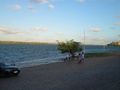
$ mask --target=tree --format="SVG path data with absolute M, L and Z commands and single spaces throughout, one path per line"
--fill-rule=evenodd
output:
M 75 52 L 79 52 L 83 50 L 81 46 L 82 46 L 81 42 L 75 42 L 72 38 L 72 40 L 64 42 L 61 42 L 57 41 L 58 45 L 58 50 L 60 50 L 62 54 L 63 53 L 70 53 L 74 59 L 74 54 Z

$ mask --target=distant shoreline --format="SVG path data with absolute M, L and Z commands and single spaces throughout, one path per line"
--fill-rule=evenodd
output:
M 54 44 L 56 43 L 44 42 L 29 42 L 17 41 L 0 41 L 0 44 Z
M 46 44 L 57 45 L 57 43 L 49 42 L 31 42 L 25 41 L 27 42 L 23 41 L 0 41 L 0 44 Z M 102 45 L 98 45 L 87 44 L 87 45 L 84 46 L 104 46 Z M 112 46 L 112 45 L 105 45 L 109 47 L 110 46 Z M 113 46 L 117 46 L 118 45 L 114 45 Z

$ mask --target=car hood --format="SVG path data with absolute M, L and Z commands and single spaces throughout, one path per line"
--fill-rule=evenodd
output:
M 18 67 L 16 66 L 12 66 L 6 65 L 8 66 L 4 66 L 1 68 L 8 69 L 14 69 Z

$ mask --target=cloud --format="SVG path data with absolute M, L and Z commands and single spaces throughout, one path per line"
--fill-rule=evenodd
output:
M 61 32 L 57 32 L 56 35 L 65 35 L 65 34 Z
M 113 30 L 117 29 L 114 27 L 109 28 L 112 30 Z
M 12 5 L 7 7 L 17 10 L 20 10 L 22 7 L 20 5 L 16 4 Z
M 101 37 L 97 40 L 107 40 L 103 37 Z
M 54 2 L 58 0 L 50 0 Z
M 101 37 L 97 39 L 99 40 L 98 41 L 102 42 L 101 43 L 101 44 L 105 44 L 107 40 L 105 37 Z
M 48 9 L 54 9 L 54 6 L 52 5 L 48 5 Z
M 88 1 L 92 1 L 95 2 L 100 1 L 113 2 L 117 0 L 76 0 L 81 3 Z
M 117 15 L 119 16 L 115 16 L 118 18 L 120 18 L 120 15 Z
M 5 27 L 0 27 L 0 31 L 6 34 L 18 34 L 19 33 L 18 29 L 14 29 Z
M 28 0 L 31 2 L 39 4 L 44 4 L 48 3 L 48 0 Z
M 104 37 L 91 37 L 86 43 L 94 45 L 105 45 L 107 43 L 107 39 Z
M 100 32 L 102 30 L 99 28 L 91 28 L 88 30 L 95 32 Z
M 120 26 L 120 22 L 118 22 L 114 25 Z
M 42 28 L 34 27 L 36 28 L 32 28 L 31 30 L 40 31 L 48 31 L 48 28 Z
M 85 0 L 76 0 L 81 3 L 87 1 Z
M 38 11 L 32 6 L 28 6 L 28 9 L 33 12 L 34 12 Z
M 63 0 L 49 0 L 53 2 L 58 1 L 65 1 Z

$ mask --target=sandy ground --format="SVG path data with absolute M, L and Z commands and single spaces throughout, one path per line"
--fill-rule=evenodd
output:
M 21 69 L 21 73 L 16 77 L 0 78 L 0 90 L 120 90 L 120 55 L 116 55 L 118 56 L 111 56 L 95 58 L 89 58 L 85 59 L 85 62 L 80 64 L 77 64 L 77 60 L 73 61 L 69 61 L 56 63 L 45 65 L 36 66 L 27 68 L 23 68 Z

